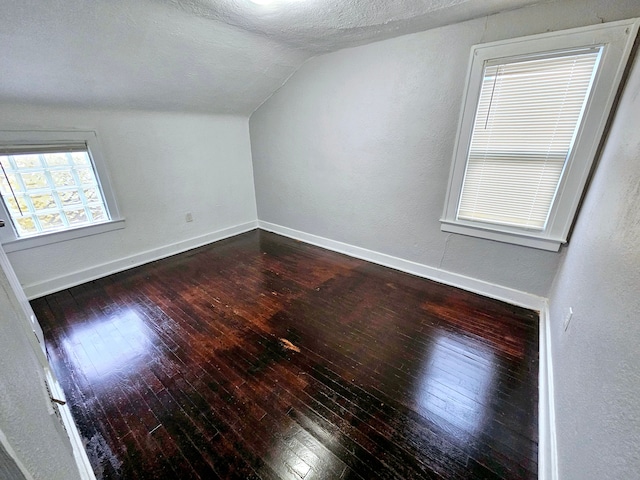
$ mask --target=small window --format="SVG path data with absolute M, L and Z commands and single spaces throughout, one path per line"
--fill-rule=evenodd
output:
M 6 216 L 5 223 L 11 223 L 3 229 L 2 238 L 6 251 L 17 250 L 87 235 L 121 227 L 116 206 L 110 188 L 105 188 L 105 172 L 101 176 L 95 162 L 96 147 L 94 134 L 86 132 L 1 132 L 0 138 L 4 140 L 0 147 L 0 193 L 2 197 L 1 207 Z
M 442 230 L 550 250 L 557 250 L 566 241 L 638 28 L 638 22 L 626 21 L 477 46 L 473 48 L 465 102 L 442 223 Z
M 104 222 L 110 219 L 86 146 L 74 147 L 70 146 L 10 151 L 0 151 L 0 192 L 18 237 L 21 238 Z

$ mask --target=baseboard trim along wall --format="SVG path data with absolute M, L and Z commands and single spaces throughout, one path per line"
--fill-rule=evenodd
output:
M 532 294 L 520 291 L 433 267 L 389 255 L 344 243 L 275 224 L 259 220 L 257 226 L 261 229 L 318 246 L 354 257 L 421 277 L 476 293 L 512 304 L 539 311 L 543 308 L 545 299 Z
M 550 316 L 548 301 L 544 305 L 540 312 L 539 351 L 539 414 L 538 467 L 540 480 L 559 480 L 557 458 L 556 429 L 554 393 L 554 378 L 551 345 Z
M 120 259 L 44 281 L 22 286 L 28 299 L 33 299 L 87 282 L 170 256 L 253 230 L 257 227 L 257 221 L 251 221 L 245 223 L 226 228 L 204 235 L 145 251 Z

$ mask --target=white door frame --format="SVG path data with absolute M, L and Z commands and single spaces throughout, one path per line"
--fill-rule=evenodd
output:
M 74 458 L 79 470 L 82 480 L 97 480 L 88 458 L 77 426 L 74 421 L 63 391 L 49 363 L 42 329 L 31 307 L 24 291 L 1 244 L 0 247 L 0 266 L 4 272 L 17 299 L 17 305 L 14 303 L 14 309 L 18 313 L 17 317 L 21 319 L 21 325 L 35 353 L 44 372 L 48 387 L 53 398 L 64 401 L 64 405 L 52 402 L 52 408 L 57 408 L 70 441 Z

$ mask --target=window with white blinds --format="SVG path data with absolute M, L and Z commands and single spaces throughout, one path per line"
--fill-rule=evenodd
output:
M 638 19 L 628 20 L 482 45 L 473 46 L 465 99 L 442 221 L 442 230 L 555 251 L 566 241 L 590 172 L 638 31 Z
M 543 230 L 567 159 L 574 141 L 585 104 L 589 94 L 601 51 L 600 47 L 581 52 L 568 52 L 549 57 L 486 65 L 473 130 L 458 215 L 459 219 L 508 225 Z

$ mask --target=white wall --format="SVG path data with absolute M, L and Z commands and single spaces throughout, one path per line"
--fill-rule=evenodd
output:
M 557 433 L 560 479 L 565 480 L 637 479 L 640 471 L 640 215 L 640 63 L 636 57 L 635 65 L 599 165 L 572 236 L 571 245 L 560 268 L 550 296 L 552 345 L 555 378 Z M 563 320 L 571 306 L 574 312 L 567 331 L 563 330 Z
M 256 214 L 247 117 L 127 111 L 95 111 L 3 105 L 0 129 L 31 128 L 64 129 L 73 128 L 95 130 L 98 134 L 121 214 L 127 219 L 125 229 L 37 248 L 10 253 L 9 258 L 28 295 L 32 297 L 120 269 L 133 264 L 168 255 L 186 247 L 215 240 L 222 234 L 234 233 L 234 226 L 255 222 Z M 184 214 L 192 211 L 194 222 L 186 223 Z
M 562 254 L 548 252 L 442 232 L 439 225 L 452 157 L 470 50 L 472 44 L 640 15 L 640 6 L 635 0 L 615 1 L 576 1 L 554 2 L 324 55 L 307 62 L 289 81 L 251 116 L 250 125 L 259 219 L 286 227 L 537 295 L 547 295 Z
M 0 442 L 12 450 L 11 454 L 27 471 L 35 480 L 74 480 L 80 478 L 71 450 L 71 446 L 60 424 L 50 408 L 45 387 L 44 372 L 27 334 L 22 322 L 27 322 L 2 268 L 0 268 Z

